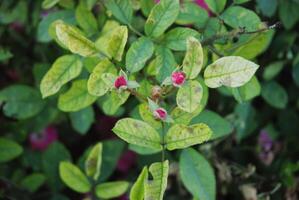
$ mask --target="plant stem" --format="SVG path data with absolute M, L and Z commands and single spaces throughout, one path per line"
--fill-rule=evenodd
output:
M 144 36 L 142 33 L 137 30 L 130 24 L 128 26 L 130 30 L 136 34 L 141 37 Z
M 163 121 L 162 124 L 162 153 L 161 158 L 162 166 L 165 160 L 165 125 Z
M 242 28 L 235 29 L 229 32 L 221 34 L 216 34 L 212 36 L 211 37 L 206 39 L 201 42 L 203 46 L 208 46 L 213 44 L 216 40 L 220 39 L 233 38 L 242 35 L 249 34 L 253 34 L 260 33 L 273 29 L 280 27 L 281 23 L 279 22 L 278 22 L 274 24 L 273 25 L 264 27 L 260 29 L 258 29 L 254 31 L 246 31 L 245 27 L 240 27 Z
M 138 92 L 136 91 L 138 90 L 131 89 L 127 89 L 127 91 L 131 93 L 131 94 L 145 102 L 147 102 L 147 98 Z

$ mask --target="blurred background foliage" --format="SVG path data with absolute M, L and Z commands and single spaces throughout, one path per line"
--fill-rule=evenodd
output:
M 58 165 L 61 160 L 72 160 L 82 167 L 89 147 L 97 141 L 102 140 L 104 145 L 102 174 L 99 181 L 125 179 L 133 182 L 143 166 L 160 159 L 159 155 L 136 155 L 135 151 L 144 154 L 148 153 L 127 145 L 112 134 L 110 130 L 119 117 L 128 115 L 137 116 L 136 100 L 132 99 L 111 116 L 96 105 L 71 114 L 60 112 L 56 105 L 57 95 L 44 100 L 40 97 L 39 86 L 40 80 L 56 58 L 65 52 L 51 38 L 48 32 L 51 23 L 59 18 L 70 24 L 78 25 L 87 33 L 89 37 L 95 39 L 108 18 L 112 17 L 98 1 L 87 0 L 87 7 L 92 8 L 96 26 L 85 25 L 76 2 L 71 0 L 50 1 L 22 0 L 16 1 L 0 0 L 0 103 L 2 111 L 0 115 L 0 199 L 49 199 L 58 200 L 83 198 L 63 186 L 58 174 Z M 225 9 L 209 6 L 210 14 L 202 11 L 198 14 L 195 8 L 187 1 L 183 4 L 185 12 L 178 17 L 177 24 L 183 25 L 191 25 L 201 33 L 201 40 L 223 32 L 246 26 L 248 31 L 255 31 L 249 26 L 260 20 L 270 25 L 281 22 L 280 28 L 259 34 L 238 35 L 228 40 L 218 39 L 213 50 L 224 55 L 238 55 L 253 60 L 261 66 L 256 75 L 247 85 L 237 89 L 221 88 L 210 92 L 206 109 L 193 119 L 191 123 L 206 122 L 221 139 L 196 147 L 209 160 L 213 167 L 217 178 L 217 199 L 281 199 L 294 200 L 298 199 L 299 148 L 298 144 L 299 114 L 299 45 L 298 40 L 299 0 L 236 0 L 227 2 Z M 167 156 L 174 162 L 171 166 L 169 182 L 165 199 L 191 199 L 190 195 L 182 185 L 178 171 L 178 152 Z M 138 11 L 132 22 L 137 30 L 142 31 L 148 10 Z M 259 17 L 254 14 L 247 14 L 245 18 L 233 18 L 235 13 L 242 15 L 243 9 L 232 7 L 232 3 L 254 11 Z M 217 57 L 216 53 L 206 52 L 210 62 Z M 131 0 L 138 10 L 139 0 Z M 183 54 L 176 52 L 175 57 L 180 58 Z M 88 69 L 89 64 L 87 59 L 84 66 Z M 128 40 L 134 41 L 134 34 Z M 80 76 L 87 77 L 87 71 Z

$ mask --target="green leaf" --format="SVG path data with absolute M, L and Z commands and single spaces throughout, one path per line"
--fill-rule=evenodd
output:
M 129 118 L 125 118 L 118 121 L 112 130 L 116 134 L 122 139 L 131 144 L 140 145 L 138 146 L 148 147 L 153 149 L 157 149 L 161 150 L 163 148 L 162 147 L 160 143 L 160 136 L 158 132 L 156 130 L 146 123 L 142 121 Z
M 81 193 L 85 193 L 90 191 L 91 189 L 91 185 L 88 180 L 87 178 L 80 169 L 71 163 L 66 161 L 62 161 L 59 166 L 59 173 L 62 180 L 68 187 L 77 192 Z
M 11 140 L 3 138 L 0 138 L 0 163 L 6 162 L 16 158 L 17 157 L 21 154 L 22 154 L 23 150 L 22 146 L 21 146 L 17 143 Z
M 67 161 L 71 160 L 71 155 L 63 144 L 58 142 L 55 142 L 50 145 L 42 155 L 42 163 L 43 171 L 46 177 L 48 186 L 53 190 L 55 191 L 59 191 L 62 187 L 63 186 L 59 177 L 59 163 L 62 161 Z
M 265 83 L 262 86 L 262 96 L 267 103 L 272 106 L 279 109 L 283 109 L 286 108 L 288 101 L 288 95 L 285 89 L 279 84 L 276 82 L 273 81 Z
M 240 103 L 245 102 L 243 101 L 248 101 L 260 95 L 261 91 L 261 87 L 259 82 L 257 78 L 254 75 L 251 80 L 244 85 L 238 88 L 232 88 L 232 93 L 236 100 Z
M 156 59 L 154 65 L 156 72 L 158 81 L 161 83 L 168 77 L 169 77 L 171 73 L 175 70 L 177 64 L 174 57 L 173 53 L 167 48 L 163 47 L 157 47 L 156 50 Z
M 102 143 L 99 143 L 93 147 L 88 156 L 85 162 L 85 171 L 87 175 L 88 176 L 93 177 L 94 180 L 97 181 L 100 175 L 101 166 L 102 160 L 102 150 L 103 146 Z
M 155 5 L 155 0 L 140 0 L 140 4 L 142 13 L 146 16 L 148 16 L 151 10 Z
M 175 28 L 166 33 L 163 40 L 167 47 L 173 50 L 180 51 L 185 51 L 187 48 L 187 38 L 191 37 L 192 36 L 198 38 L 200 37 L 200 34 L 196 31 L 190 28 L 186 28 L 179 27 Z
M 162 35 L 166 29 L 174 23 L 179 13 L 180 6 L 179 5 L 179 0 L 161 0 L 160 2 L 153 7 L 145 24 L 145 31 L 146 35 L 153 37 L 158 37 Z
M 228 0 L 205 0 L 206 4 L 208 5 L 209 9 L 215 13 L 220 13 L 224 8 L 226 4 L 226 1 Z
M 274 78 L 280 73 L 284 66 L 284 62 L 282 61 L 277 61 L 272 63 L 266 67 L 263 73 L 263 78 L 268 81 Z
M 225 23 L 233 28 L 245 27 L 247 31 L 253 31 L 259 28 L 261 21 L 259 17 L 252 11 L 248 9 L 238 6 L 231 6 L 222 13 L 221 18 L 222 19 L 223 19 Z
M 130 1 L 128 0 L 105 0 L 104 2 L 107 9 L 111 11 L 115 18 L 121 22 L 128 25 L 131 23 L 133 15 L 133 9 Z
M 234 0 L 234 3 L 237 4 L 242 4 L 250 1 L 252 0 Z
M 148 171 L 147 167 L 144 167 L 142 171 L 138 177 L 136 181 L 133 185 L 130 192 L 130 199 L 135 200 L 143 200 L 144 198 L 144 187 L 148 178 Z
M 205 70 L 204 75 L 206 85 L 211 88 L 216 88 L 222 86 L 222 85 L 230 87 L 239 87 L 243 85 L 249 81 L 252 77 L 258 68 L 259 66 L 256 64 L 252 62 L 241 57 L 235 56 L 226 56 L 228 57 L 223 57 L 217 60 L 213 63 L 208 66 Z
M 256 3 L 257 3 L 257 7 L 261 12 L 264 16 L 271 17 L 275 14 L 278 6 L 278 0 L 257 0 Z
M 103 96 L 109 90 L 111 86 L 107 84 L 106 83 L 102 78 L 102 75 L 105 73 L 109 73 L 116 74 L 117 72 L 115 66 L 107 59 L 103 59 L 105 60 L 100 61 L 93 70 L 89 77 L 87 85 L 88 89 L 88 91 L 91 95 L 98 96 Z
M 85 37 L 78 29 L 74 27 L 61 22 L 60 23 L 56 23 L 56 35 L 59 41 L 73 53 L 78 54 L 84 57 L 93 56 L 97 54 L 98 53 L 94 43 Z
M 294 65 L 292 69 L 292 75 L 295 82 L 298 87 L 299 87 L 299 63 L 298 63 Z
M 111 57 L 116 59 L 117 61 L 121 61 L 125 46 L 127 41 L 128 35 L 128 30 L 126 26 L 120 26 L 113 31 L 109 44 L 108 51 L 108 55 L 111 55 Z
M 186 1 L 182 3 L 181 4 L 180 12 L 177 18 L 176 23 L 182 25 L 186 25 L 195 24 L 196 28 L 197 26 L 201 27 L 205 26 L 205 25 L 209 18 L 208 12 L 204 9 L 199 6 L 193 2 L 186 2 Z
M 120 196 L 126 192 L 129 186 L 129 183 L 125 181 L 115 181 L 113 182 L 109 182 L 100 184 L 96 186 L 95 191 L 97 197 L 104 199 L 110 199 L 115 198 L 119 196 Z
M 76 20 L 77 20 L 79 26 L 84 30 L 86 34 L 91 35 L 95 34 L 98 30 L 97 20 L 96 19 L 92 12 L 82 3 L 80 3 L 77 7 L 75 11 Z
M 234 114 L 235 114 L 233 122 L 237 133 L 236 136 L 238 142 L 239 142 L 249 136 L 254 132 L 257 127 L 257 117 L 259 117 L 255 114 L 257 113 L 253 106 L 250 103 L 246 102 L 245 103 L 239 104 L 235 107 Z
M 282 23 L 287 30 L 288 28 L 288 30 L 295 26 L 299 19 L 299 15 L 298 11 L 299 7 L 299 3 L 292 0 L 286 0 L 284 1 L 277 1 L 279 2 L 278 9 L 279 17 L 282 22 Z
M 118 161 L 123 152 L 124 152 L 125 142 L 121 140 L 116 139 L 114 140 L 107 140 L 103 142 L 102 162 L 101 170 L 100 175 L 101 173 L 100 180 L 101 181 L 103 181 L 107 179 L 114 171 L 116 167 Z M 105 125 L 104 123 L 101 124 Z
M 216 113 L 212 111 L 208 110 L 204 110 L 204 111 L 194 118 L 192 119 L 191 124 L 203 123 L 208 125 L 212 131 L 213 133 L 211 138 L 212 140 L 217 139 L 228 135 L 233 132 L 233 127 L 231 123 L 227 120 Z
M 57 11 L 49 13 L 45 18 L 44 16 L 38 25 L 37 30 L 37 40 L 40 42 L 50 42 L 52 38 L 51 37 L 49 33 L 50 32 L 51 32 L 50 27 L 53 22 L 57 20 L 61 20 L 65 22 L 66 23 L 74 25 L 76 24 L 76 20 L 74 11 L 72 10 L 59 10 L 61 11 Z
M 79 133 L 83 135 L 87 133 L 94 121 L 95 115 L 93 108 L 90 106 L 76 112 L 71 112 L 70 115 L 71 124 L 74 129 Z
M 4 62 L 12 58 L 13 56 L 13 55 L 9 50 L 5 49 L 4 49 L 0 47 L 0 62 Z
M 153 178 L 152 180 L 148 180 L 145 185 L 144 192 L 145 190 L 144 199 L 151 199 L 158 200 L 162 200 L 167 186 L 167 182 L 169 169 L 169 163 L 167 159 L 164 163 L 158 162 L 154 163 L 149 167 L 149 171 L 151 174 Z
M 102 105 L 103 112 L 107 115 L 113 115 L 119 110 L 120 106 L 124 104 L 126 102 L 130 95 L 130 92 L 126 91 L 123 91 L 119 92 L 115 90 L 112 90 L 110 94 L 105 100 Z
M 60 0 L 44 0 L 42 3 L 42 8 L 45 9 L 49 9 L 56 5 Z
M 186 74 L 188 79 L 193 79 L 197 77 L 201 70 L 204 62 L 203 61 L 204 58 L 203 51 L 201 44 L 197 39 L 193 37 L 189 37 L 187 40 L 187 51 L 185 57 L 183 61 L 183 70 Z
M 191 81 L 187 81 L 184 85 L 179 88 L 176 98 L 176 100 L 178 107 L 184 111 L 191 113 L 197 109 L 200 105 L 201 100 L 203 95 L 203 89 L 199 82 L 194 80 L 189 80 Z
M 182 151 L 180 158 L 179 164 L 180 172 L 180 176 L 182 179 L 183 183 L 186 187 L 189 192 L 195 197 L 202 200 L 216 200 L 216 184 L 215 175 L 212 167 L 206 159 L 200 154 L 193 149 L 189 148 Z
M 81 73 L 82 67 L 82 63 L 79 58 L 78 56 L 72 55 L 66 55 L 58 58 L 53 64 L 49 71 L 46 73 L 41 82 L 40 88 L 43 98 L 50 96 L 58 92 L 63 85 L 77 77 Z
M 199 124 L 195 124 L 190 126 L 188 126 L 181 124 L 176 124 L 171 127 L 168 131 L 165 140 L 166 147 L 168 150 L 181 149 L 197 144 L 200 144 L 207 141 L 211 138 L 212 134 L 212 131 L 206 124 L 200 123 Z
M 32 193 L 33 193 L 39 189 L 44 183 L 46 180 L 45 176 L 43 174 L 39 173 L 34 173 L 27 176 L 21 181 L 20 185 L 27 190 Z
M 74 81 L 70 89 L 65 93 L 60 95 L 58 101 L 58 108 L 63 111 L 66 112 L 73 112 L 78 111 L 90 105 L 94 102 L 96 101 L 97 97 L 90 95 L 87 90 L 87 80 L 82 79 L 84 80 L 78 80 Z
M 26 85 L 11 85 L 6 88 L 0 91 L 0 104 L 4 103 L 3 107 L 3 111 L 6 116 L 18 119 L 24 119 L 32 117 L 36 115 L 41 112 L 45 105 L 45 103 L 42 99 L 40 93 L 35 89 Z
M 132 44 L 128 51 L 126 55 L 126 69 L 130 72 L 137 72 L 141 70 L 145 65 L 147 60 L 150 59 L 153 54 L 154 50 L 154 45 L 152 41 L 144 37 L 142 37 L 140 38 Z
M 147 103 L 144 103 L 139 105 L 139 113 L 141 118 L 146 122 L 156 129 L 156 130 L 161 128 L 162 126 L 161 122 L 156 120 L 154 117 L 152 112 L 151 112 Z

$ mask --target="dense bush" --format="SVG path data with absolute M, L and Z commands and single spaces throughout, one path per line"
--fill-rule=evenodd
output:
M 232 199 L 260 200 L 273 199 L 297 200 L 299 182 L 298 176 L 299 166 L 298 156 L 299 150 L 297 143 L 299 123 L 299 53 L 298 40 L 299 0 L 163 0 L 159 1 L 151 0 L 21 0 L 17 1 L 2 1 L 0 5 L 0 68 L 0 109 L 0 199 L 49 199 L 54 200 L 77 199 L 130 199 L 134 200 L 191 199 L 197 200 Z

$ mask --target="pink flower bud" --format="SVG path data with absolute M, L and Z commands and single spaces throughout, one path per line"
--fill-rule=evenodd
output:
M 114 83 L 114 87 L 117 89 L 120 89 L 128 87 L 127 86 L 127 81 L 125 77 L 124 76 L 120 76 L 118 77 L 117 77 Z
M 46 149 L 49 145 L 57 140 L 58 140 L 58 132 L 56 128 L 51 126 L 49 126 L 40 133 L 31 133 L 29 136 L 29 140 L 31 148 L 31 149 L 36 150 L 42 151 Z
M 154 113 L 154 117 L 157 119 L 166 120 L 167 116 L 167 111 L 166 110 L 162 108 L 159 108 L 155 110 Z
M 176 86 L 180 86 L 184 84 L 186 77 L 185 73 L 180 71 L 176 71 L 178 72 L 173 72 L 171 77 L 173 85 Z

